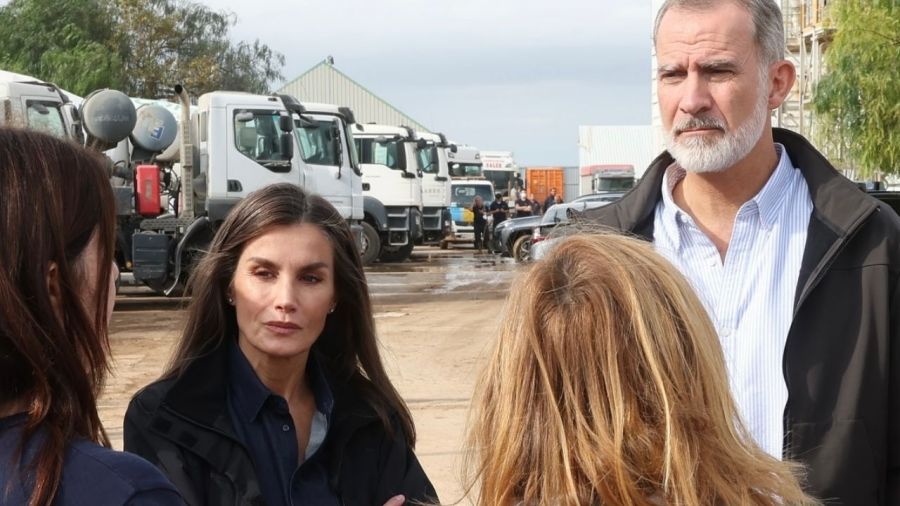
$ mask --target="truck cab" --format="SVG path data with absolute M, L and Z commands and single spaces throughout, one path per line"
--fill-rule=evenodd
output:
M 507 151 L 481 151 L 480 153 L 483 166 L 483 176 L 492 182 L 496 191 L 502 194 L 504 198 L 512 205 L 515 200 L 512 195 L 513 191 L 517 191 L 524 188 L 524 183 L 520 175 L 520 171 L 515 161 L 513 152 Z
M 219 223 L 234 205 L 251 192 L 270 184 L 288 183 L 300 186 L 327 199 L 351 224 L 362 219 L 362 181 L 347 120 L 347 110 L 333 105 L 297 102 L 290 97 L 266 96 L 235 92 L 213 92 L 201 96 L 192 119 L 197 139 L 195 147 L 199 159 L 195 169 L 195 192 L 201 198 L 197 200 L 213 223 Z
M 422 187 L 423 213 L 423 244 L 439 244 L 442 238 L 450 232 L 452 218 L 449 211 L 451 200 L 451 183 L 449 173 L 448 151 L 455 152 L 458 147 L 449 143 L 443 134 L 435 134 L 427 132 L 416 132 L 418 137 L 427 141 L 427 147 L 418 151 L 423 174 Z
M 362 253 L 364 264 L 370 264 L 377 259 L 383 262 L 402 261 L 409 257 L 415 244 L 423 235 L 423 198 L 422 189 L 423 173 L 420 161 L 428 147 L 427 141 L 418 138 L 412 128 L 373 124 L 357 125 L 353 126 L 353 137 L 361 161 L 364 202 L 364 242 Z
M 487 207 L 494 199 L 494 188 L 491 182 L 483 177 L 483 166 L 480 152 L 476 147 L 465 145 L 458 145 L 456 152 L 448 152 L 449 167 L 451 178 L 451 204 L 450 211 L 452 219 L 451 232 L 441 243 L 441 248 L 446 248 L 449 243 L 467 243 L 474 242 L 474 216 L 470 209 L 475 197 L 479 194 Z M 487 227 L 486 232 L 491 228 Z M 485 243 L 489 243 L 486 238 Z
M 286 183 L 297 185 L 328 200 L 350 224 L 358 242 L 361 243 L 363 210 L 361 173 L 355 154 L 350 126 L 354 122 L 352 110 L 327 104 L 301 103 L 287 95 L 264 96 L 238 92 L 218 91 L 202 95 L 189 121 L 190 146 L 182 156 L 190 160 L 192 179 L 182 187 L 190 197 L 185 199 L 185 206 L 177 216 L 166 215 L 142 221 L 133 241 L 135 279 L 167 294 L 175 292 L 196 257 L 204 253 L 215 231 L 232 208 L 248 194 L 269 184 Z
M 83 139 L 76 106 L 70 102 L 69 97 L 53 84 L 37 81 L 20 81 L 6 78 L 0 80 L 0 125 L 16 126 L 41 131 L 62 138 L 72 139 L 80 143 Z

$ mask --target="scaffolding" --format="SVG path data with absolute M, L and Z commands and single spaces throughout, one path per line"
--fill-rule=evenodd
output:
M 797 71 L 797 78 L 794 86 L 782 106 L 777 109 L 773 118 L 776 125 L 795 131 L 810 139 L 820 139 L 812 104 L 816 86 L 825 71 L 824 54 L 833 38 L 833 30 L 828 14 L 828 0 L 781 0 L 784 23 L 786 58 L 793 63 Z

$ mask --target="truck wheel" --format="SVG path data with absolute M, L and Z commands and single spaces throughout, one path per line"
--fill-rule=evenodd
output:
M 362 245 L 360 253 L 361 255 L 361 260 L 364 266 L 369 266 L 378 258 L 381 248 L 381 241 L 377 231 L 372 225 L 367 222 L 363 222 L 362 225 L 363 230 Z
M 531 235 L 529 234 L 525 234 L 516 239 L 513 246 L 513 255 L 516 261 L 524 263 L 530 261 Z
M 405 245 L 394 249 L 384 249 L 381 253 L 380 260 L 383 262 L 401 262 L 405 260 L 410 256 L 414 246 L 413 242 L 409 242 Z

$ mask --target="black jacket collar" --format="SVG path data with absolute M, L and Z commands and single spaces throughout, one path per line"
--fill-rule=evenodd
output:
M 856 185 L 838 173 L 825 157 L 814 148 L 805 138 L 789 130 L 774 128 L 773 133 L 774 141 L 783 144 L 795 167 L 799 168 L 808 186 L 814 209 L 808 232 L 808 237 L 795 298 L 795 312 L 815 285 L 821 274 L 847 240 L 878 207 L 877 202 L 858 189 Z M 619 201 L 611 205 L 585 212 L 583 218 L 596 220 L 618 230 L 652 240 L 655 210 L 662 197 L 662 182 L 666 169 L 675 161 L 666 150 L 654 160 L 637 185 Z
M 236 442 L 239 441 L 232 426 L 227 406 L 227 393 L 229 358 L 227 343 L 222 343 L 211 352 L 198 358 L 178 377 L 174 379 L 166 390 L 161 403 L 161 407 L 179 418 L 221 434 Z M 345 382 L 339 381 L 330 374 L 324 360 L 320 358 L 318 362 L 331 387 L 334 400 L 333 417 L 329 431 L 330 442 L 341 448 L 357 429 L 372 423 L 381 423 L 377 414 L 368 402 Z

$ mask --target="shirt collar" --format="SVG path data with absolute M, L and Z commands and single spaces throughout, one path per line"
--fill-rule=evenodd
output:
M 781 143 L 775 143 L 775 147 L 779 160 L 775 169 L 762 189 L 751 200 L 759 209 L 760 222 L 767 230 L 777 221 L 777 216 L 786 198 L 787 193 L 785 189 L 790 183 L 794 168 L 787 151 Z M 683 180 L 687 171 L 674 162 L 665 169 L 662 186 L 663 216 L 664 221 L 667 225 L 678 224 L 682 221 L 691 221 L 690 216 L 680 209 L 673 199 L 673 191 L 676 185 Z M 673 240 L 675 248 L 679 247 L 680 239 L 680 234 L 674 234 Z
M 674 201 L 673 192 L 676 185 L 684 179 L 686 171 L 681 167 L 677 163 L 673 162 L 665 169 L 662 182 L 662 197 L 663 207 L 662 212 L 663 224 L 671 243 L 671 247 L 676 251 L 680 250 L 681 235 L 679 232 L 680 226 L 680 222 L 685 219 L 690 220 L 690 216 L 683 212 Z
M 795 169 L 783 145 L 776 143 L 775 147 L 779 158 L 778 164 L 766 183 L 756 196 L 752 199 L 758 207 L 761 226 L 769 230 L 777 220 L 778 215 L 788 195 L 787 188 L 790 184 Z
M 249 421 L 255 420 L 270 398 L 285 402 L 283 398 L 272 392 L 261 381 L 238 345 L 236 339 L 230 344 L 229 357 L 230 372 L 229 383 L 237 415 L 242 419 Z M 322 413 L 330 420 L 334 402 L 333 395 L 323 368 L 317 358 L 316 353 L 311 351 L 307 361 L 307 375 L 310 381 L 318 411 Z

